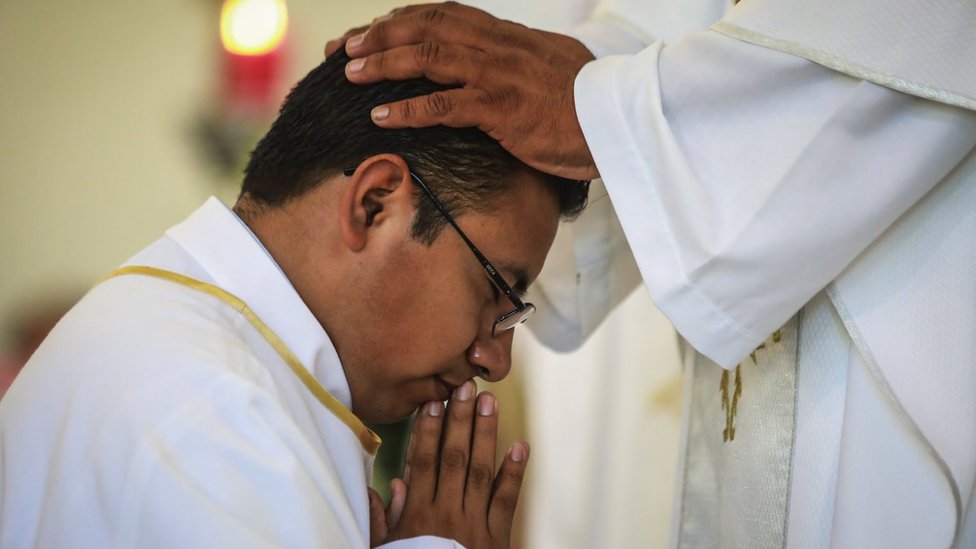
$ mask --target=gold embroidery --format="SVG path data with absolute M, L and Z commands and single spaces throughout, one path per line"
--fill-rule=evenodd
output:
M 728 442 L 733 441 L 735 437 L 735 428 L 734 423 L 737 412 L 738 402 L 742 392 L 741 374 L 740 372 L 741 364 L 735 368 L 734 387 L 731 398 L 729 396 L 729 371 L 723 371 L 720 383 L 720 389 L 722 396 L 722 408 L 726 413 L 726 419 L 725 428 L 723 431 L 723 441 Z M 749 355 L 754 365 L 758 365 L 757 353 L 767 348 L 766 342 L 762 343 Z M 781 330 L 776 330 L 771 337 L 773 344 L 779 343 L 782 338 Z
M 729 394 L 729 371 L 723 371 L 720 387 L 722 394 L 722 409 L 726 411 L 726 424 L 723 433 L 723 441 L 728 442 L 733 441 L 735 437 L 735 430 L 734 423 L 737 412 L 738 402 L 742 392 L 740 365 L 735 368 L 734 387 L 730 403 Z
M 758 365 L 756 354 L 759 350 L 765 349 L 766 347 L 765 343 L 762 343 L 752 352 L 749 355 L 753 363 L 753 364 Z

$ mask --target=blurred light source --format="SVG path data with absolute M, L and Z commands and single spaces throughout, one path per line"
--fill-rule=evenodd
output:
M 220 58 L 220 67 L 213 101 L 201 115 L 195 128 L 199 144 L 208 161 L 219 171 L 221 183 L 228 182 L 236 189 L 239 185 L 239 176 L 248 159 L 248 153 L 267 130 L 289 88 L 286 81 L 291 47 L 287 30 L 287 9 L 285 0 L 222 0 L 220 4 L 212 3 L 214 19 L 219 15 L 219 32 L 221 45 L 213 44 Z
M 230 53 L 240 55 L 263 55 L 272 51 L 282 43 L 287 29 L 287 10 L 284 0 L 225 0 L 221 11 L 220 28 L 221 38 L 224 48 Z

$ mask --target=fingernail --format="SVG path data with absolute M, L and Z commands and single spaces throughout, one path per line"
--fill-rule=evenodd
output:
M 363 57 L 360 59 L 356 59 L 351 61 L 346 65 L 346 69 L 348 73 L 353 73 L 360 72 L 364 66 L 366 61 Z
M 488 394 L 483 394 L 478 401 L 478 413 L 482 416 L 490 416 L 496 411 L 496 401 L 492 395 Z
M 525 454 L 523 445 L 519 443 L 515 443 L 511 448 L 511 452 L 510 454 L 512 461 L 517 462 L 523 461 Z
M 378 107 L 373 109 L 371 114 L 373 119 L 377 121 L 383 120 L 387 118 L 389 114 L 389 107 Z
M 436 417 L 441 415 L 442 411 L 442 404 L 439 402 L 429 402 L 426 407 L 426 411 L 429 416 Z
M 455 399 L 462 402 L 467 401 L 471 399 L 475 390 L 474 383 L 470 381 L 467 381 L 455 390 Z
M 347 48 L 357 48 L 363 44 L 366 34 L 367 33 L 363 33 L 352 37 L 348 39 L 347 44 Z

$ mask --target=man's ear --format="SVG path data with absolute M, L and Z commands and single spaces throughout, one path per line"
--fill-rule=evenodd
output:
M 359 251 L 365 247 L 370 237 L 378 230 L 392 224 L 396 230 L 408 230 L 414 216 L 415 210 L 412 198 L 413 184 L 406 161 L 398 155 L 390 154 L 382 154 L 370 157 L 363 161 L 349 177 L 348 186 L 342 196 L 339 206 L 339 221 L 343 240 L 350 250 Z M 401 227 L 404 221 L 408 225 Z

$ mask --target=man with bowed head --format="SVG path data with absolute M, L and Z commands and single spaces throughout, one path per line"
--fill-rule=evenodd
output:
M 355 87 L 343 78 L 344 59 L 337 55 L 310 72 L 290 93 L 275 123 L 253 152 L 233 211 L 213 198 L 98 284 L 59 323 L 35 353 L 0 404 L 0 547 L 368 547 L 507 547 L 529 446 L 517 441 L 498 465 L 495 461 L 498 403 L 490 393 L 476 394 L 474 376 L 495 382 L 509 373 L 513 329 L 535 310 L 522 296 L 541 270 L 561 217 L 574 217 L 585 206 L 587 185 L 535 172 L 478 130 L 442 128 L 381 131 L 367 117 L 372 106 L 446 88 L 423 79 Z M 367 487 L 379 440 L 362 422 L 393 422 L 417 411 L 403 480 L 395 481 L 389 509 Z
M 633 252 L 645 286 L 687 344 L 684 441 L 673 543 L 680 547 L 970 547 L 976 545 L 976 366 L 976 159 L 976 4 L 965 0 L 920 3 L 907 0 L 743 0 L 709 28 L 665 45 L 641 29 L 667 2 L 604 1 L 573 37 L 533 30 L 456 3 L 401 8 L 327 45 L 327 54 L 343 45 L 350 57 L 345 76 L 357 84 L 422 75 L 457 88 L 377 106 L 370 115 L 378 127 L 477 126 L 533 168 L 574 179 L 602 178 L 628 246 L 610 246 L 615 223 L 581 221 L 572 230 L 593 232 L 576 251 L 577 271 L 552 274 L 571 278 L 570 284 L 542 280 L 539 304 L 558 310 L 540 333 L 555 348 L 572 348 L 626 293 L 617 286 L 630 275 L 609 268 L 616 254 Z

